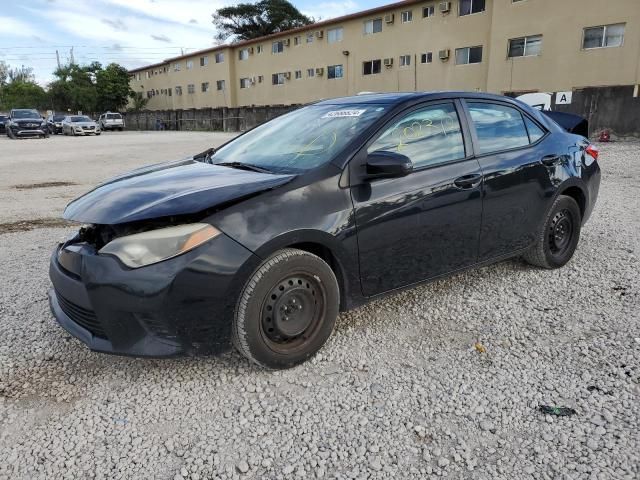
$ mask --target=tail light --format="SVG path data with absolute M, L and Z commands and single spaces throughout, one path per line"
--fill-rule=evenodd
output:
M 594 160 L 598 160 L 599 152 L 599 150 L 593 145 L 591 144 L 587 146 L 586 151 L 585 149 L 586 154 L 590 155 Z

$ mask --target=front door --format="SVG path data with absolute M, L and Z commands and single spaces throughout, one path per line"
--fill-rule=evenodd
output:
M 352 196 L 355 210 L 358 240 L 361 283 L 364 295 L 369 296 L 405 286 L 465 267 L 476 262 L 482 211 L 481 184 L 482 176 L 478 162 L 473 157 L 465 123 L 461 124 L 458 106 L 455 101 L 418 106 L 398 115 L 352 162 Z M 396 151 L 409 157 L 413 163 L 414 171 L 405 177 L 395 178 L 362 180 L 367 154 L 379 150 Z

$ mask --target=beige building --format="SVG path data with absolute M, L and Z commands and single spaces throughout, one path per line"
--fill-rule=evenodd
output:
M 308 103 L 318 99 L 349 95 L 364 91 L 467 90 L 500 93 L 543 91 L 564 91 L 582 87 L 640 85 L 640 0 L 456 0 L 445 2 L 408 0 L 257 39 L 206 49 L 130 71 L 132 89 L 149 97 L 148 108 L 152 110 Z

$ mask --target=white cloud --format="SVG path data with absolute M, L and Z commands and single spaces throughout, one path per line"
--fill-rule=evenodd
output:
M 0 30 L 3 35 L 11 36 L 24 37 L 30 37 L 37 36 L 40 32 L 27 23 L 16 18 L 8 17 L 4 16 L 0 16 L 0 25 L 2 26 Z
M 310 7 L 304 8 L 303 7 L 302 12 L 318 21 L 325 20 L 349 14 L 355 12 L 360 9 L 357 3 L 352 0 L 343 1 L 321 2 Z

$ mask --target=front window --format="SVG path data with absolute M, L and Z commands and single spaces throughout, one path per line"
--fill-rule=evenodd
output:
M 606 47 L 617 47 L 622 46 L 624 38 L 625 24 L 621 23 L 595 27 L 585 28 L 583 38 L 583 49 L 599 48 Z
M 12 118 L 17 119 L 32 119 L 36 118 L 40 119 L 40 114 L 35 110 L 17 110 L 12 112 Z
M 372 60 L 363 62 L 363 75 L 368 75 L 377 74 L 381 72 L 381 61 L 382 60 L 378 59 L 376 60 Z
M 343 76 L 343 66 L 341 65 L 335 65 L 331 66 L 328 66 L 328 79 L 333 79 L 342 78 Z
M 61 122 L 66 117 L 63 115 L 55 115 L 52 117 L 52 121 L 57 122 Z M 2 118 L 0 118 L 0 121 L 2 121 Z
M 485 11 L 485 0 L 460 0 L 460 8 L 459 15 L 463 16 L 483 12 Z
M 388 105 L 360 104 L 347 105 L 313 105 L 304 107 L 279 117 L 256 128 L 220 148 L 212 158 L 212 163 L 233 162 L 246 163 L 261 167 L 277 173 L 300 173 L 330 162 L 354 139 L 385 113 Z
M 456 63 L 457 65 L 482 63 L 482 46 L 476 46 L 474 47 L 468 47 L 456 49 Z
M 282 41 L 277 41 L 272 43 L 272 54 L 278 54 L 283 53 L 284 49 L 284 42 Z
M 382 18 L 370 20 L 364 22 L 363 31 L 365 35 L 373 34 L 378 33 L 382 31 Z
M 334 43 L 339 42 L 343 40 L 343 27 L 339 27 L 327 30 L 327 39 L 328 43 Z
M 533 56 L 541 54 L 542 40 L 542 35 L 532 35 L 534 36 L 523 37 L 509 40 L 509 46 L 508 57 L 512 58 L 514 57 Z

